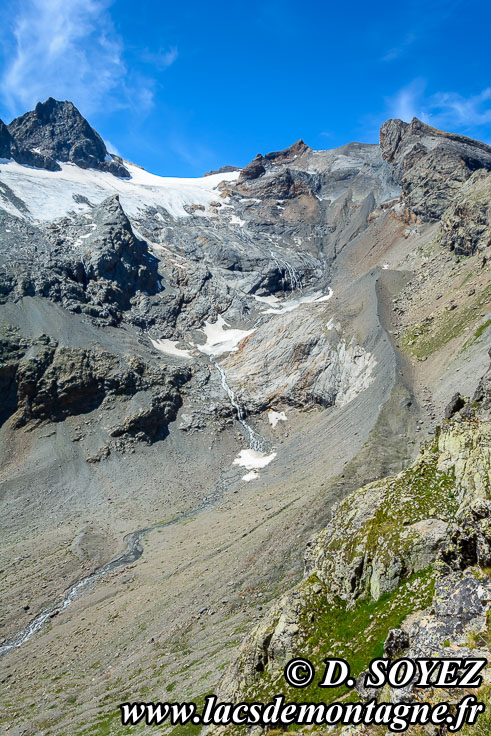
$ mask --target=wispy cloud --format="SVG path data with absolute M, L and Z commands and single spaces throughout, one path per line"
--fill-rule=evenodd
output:
M 415 116 L 436 127 L 451 129 L 470 130 L 491 124 L 491 87 L 487 88 L 476 94 L 467 97 L 455 92 L 439 92 L 427 95 L 426 91 L 427 85 L 424 79 L 415 79 L 409 84 L 402 88 L 392 97 L 386 100 L 389 116 L 399 118 L 408 122 Z
M 121 156 L 121 154 L 117 147 L 109 140 L 104 138 L 104 142 L 106 146 L 107 151 L 111 154 L 122 157 Z
M 0 32 L 5 59 L 0 82 L 4 104 L 12 115 L 22 112 L 49 96 L 73 100 L 86 115 L 102 110 L 109 111 L 126 107 L 137 107 L 143 112 L 152 107 L 155 83 L 152 78 L 129 69 L 125 61 L 123 40 L 116 32 L 109 11 L 111 0 L 21 0 L 9 26 L 6 22 Z M 177 50 L 171 49 L 162 56 L 162 62 L 168 66 L 176 59 Z
M 381 57 L 381 61 L 385 62 L 389 62 L 399 58 L 404 55 L 404 54 L 415 41 L 417 36 L 413 33 L 409 33 L 400 43 L 395 46 L 391 48 Z
M 386 99 L 386 103 L 388 108 L 389 116 L 395 118 L 399 118 L 405 121 L 409 121 L 414 117 L 421 117 L 422 113 L 422 109 L 421 105 L 426 85 L 425 80 L 421 79 L 415 79 L 409 84 L 399 89 L 395 95 Z
M 212 166 L 217 161 L 217 155 L 206 145 L 195 141 L 191 141 L 183 133 L 171 135 L 166 143 L 172 151 L 183 161 L 195 170 L 198 174 L 202 174 Z
M 491 86 L 477 94 L 466 97 L 454 92 L 439 92 L 430 97 L 425 112 L 425 118 L 427 122 L 440 127 L 447 127 L 451 125 L 466 128 L 485 126 L 491 124 Z
M 165 70 L 177 60 L 178 56 L 178 50 L 175 46 L 167 50 L 160 50 L 156 52 L 145 50 L 140 54 L 142 61 L 143 61 L 151 65 L 158 70 Z

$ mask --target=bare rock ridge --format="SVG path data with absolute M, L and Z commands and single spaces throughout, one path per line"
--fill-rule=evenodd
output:
M 255 179 L 265 173 L 272 165 L 292 162 L 298 156 L 311 150 L 304 142 L 300 139 L 285 150 L 270 153 L 265 155 L 258 154 L 253 161 L 241 170 L 240 179 Z
M 242 170 L 238 167 L 231 165 L 226 165 L 221 167 L 217 170 L 212 170 L 204 174 L 204 176 L 208 176 L 216 174 L 229 173 Z
M 91 210 L 90 220 L 83 216 L 72 219 L 62 219 L 39 230 L 0 211 L 0 219 L 6 230 L 0 261 L 3 267 L 0 276 L 0 300 L 19 300 L 26 296 L 43 296 L 61 304 L 70 310 L 115 324 L 121 320 L 122 312 L 131 308 L 140 296 L 156 294 L 161 288 L 156 259 L 148 250 L 146 242 L 135 237 L 129 221 L 120 204 L 118 196 L 114 195 Z M 29 242 L 29 247 L 19 249 L 19 241 Z
M 463 136 L 442 132 L 414 118 L 409 124 L 397 119 L 390 119 L 382 125 L 380 133 L 380 146 L 383 157 L 393 165 L 396 178 L 402 186 L 404 199 L 409 209 L 416 214 L 428 219 L 439 219 L 462 184 L 478 169 L 491 170 L 491 147 L 483 143 Z
M 122 163 L 115 158 L 110 156 L 102 139 L 72 103 L 67 101 L 60 102 L 50 98 L 43 103 L 38 103 L 34 110 L 14 119 L 7 127 L 10 137 L 10 156 L 19 162 L 53 170 L 59 169 L 57 161 L 73 163 L 83 168 L 93 168 L 111 173 L 120 177 L 128 177 L 129 173 Z M 4 141 L 5 137 L 3 122 L 0 127 L 0 146 L 8 152 L 9 140 Z

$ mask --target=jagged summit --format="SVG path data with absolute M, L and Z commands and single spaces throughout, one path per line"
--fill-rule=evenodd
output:
M 259 153 L 241 172 L 240 179 L 255 179 L 264 174 L 271 164 L 282 164 L 291 162 L 299 156 L 312 150 L 300 139 L 295 143 L 283 150 L 272 152 L 263 155 Z
M 238 171 L 242 170 L 241 169 L 241 167 L 239 167 L 231 165 L 225 165 L 216 170 L 211 170 L 203 175 L 205 176 L 209 176 L 217 174 L 230 173 Z
M 473 172 L 479 169 L 491 170 L 491 147 L 484 143 L 467 137 L 441 131 L 426 124 L 417 118 L 413 118 L 409 124 L 399 119 L 390 119 L 383 124 L 380 131 L 380 147 L 383 158 L 392 164 L 396 180 L 401 184 L 405 201 L 410 210 L 426 219 L 438 219 L 448 206 L 463 182 L 467 180 Z
M 45 103 L 39 102 L 33 110 L 15 119 L 6 127 L 11 139 L 10 143 L 11 157 L 21 163 L 29 163 L 35 166 L 52 170 L 59 169 L 57 161 L 74 163 L 82 168 L 93 168 L 111 173 L 120 177 L 128 177 L 129 173 L 122 163 L 110 157 L 102 139 L 81 114 L 71 101 L 58 101 L 51 97 Z M 19 160 L 18 151 L 30 152 L 31 161 Z M 20 158 L 26 159 L 25 155 Z M 4 130 L 2 140 L 5 136 Z
M 455 143 L 466 145 L 476 148 L 482 149 L 486 154 L 491 154 L 491 147 L 484 142 L 473 139 L 469 137 L 441 130 L 427 124 L 416 117 L 413 117 L 410 123 L 405 122 L 400 119 L 389 119 L 382 125 L 380 135 L 381 139 L 380 143 L 382 146 L 382 138 L 389 139 L 388 143 L 398 144 L 402 138 L 408 135 L 423 137 L 431 137 L 437 139 L 444 138 Z

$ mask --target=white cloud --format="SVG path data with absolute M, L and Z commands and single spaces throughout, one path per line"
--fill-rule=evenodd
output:
M 148 107 L 153 104 L 153 81 L 142 77 L 137 80 L 129 73 L 123 58 L 124 48 L 122 40 L 115 31 L 109 11 L 110 0 L 22 0 L 9 30 L 6 23 L 3 27 L 2 39 L 7 62 L 0 81 L 4 103 L 12 114 L 17 114 L 33 107 L 36 102 L 51 96 L 60 99 L 71 99 L 87 116 L 95 111 L 128 107 L 131 97 L 135 92 L 139 103 Z
M 176 47 L 173 47 L 164 51 L 154 52 L 146 50 L 141 53 L 141 59 L 155 68 L 159 70 L 164 70 L 173 64 L 178 59 L 178 51 Z
M 422 117 L 421 101 L 425 88 L 425 84 L 424 80 L 416 79 L 398 91 L 395 96 L 386 100 L 389 110 L 389 117 L 401 119 L 408 122 L 414 117 Z
M 104 142 L 107 150 L 110 154 L 113 154 L 117 156 L 122 157 L 121 153 L 120 152 L 116 146 L 109 140 L 104 138 Z
M 477 94 L 466 97 L 456 92 L 439 92 L 425 96 L 426 84 L 425 80 L 415 79 L 409 84 L 399 90 L 393 97 L 386 100 L 389 116 L 401 119 L 408 122 L 415 116 L 433 126 L 450 130 L 468 130 L 491 124 L 491 88 L 486 88 Z
M 429 98 L 426 108 L 426 121 L 441 128 L 450 126 L 466 128 L 477 127 L 491 124 L 491 88 L 486 88 L 477 94 L 466 97 L 454 92 L 439 92 Z

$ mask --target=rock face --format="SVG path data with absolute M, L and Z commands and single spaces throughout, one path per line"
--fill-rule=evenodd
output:
M 8 159 L 13 157 L 12 154 L 12 149 L 14 145 L 13 139 L 4 123 L 0 119 L 0 158 L 4 158 Z
M 266 155 L 258 154 L 254 160 L 243 169 L 241 170 L 240 179 L 256 179 L 263 174 L 273 166 L 280 164 L 291 163 L 299 156 L 311 150 L 301 139 L 282 151 L 272 152 Z
M 34 151 L 28 149 L 19 144 L 12 136 L 9 131 L 7 126 L 0 119 L 0 158 L 13 159 L 18 163 L 39 168 L 44 168 L 52 172 L 61 169 L 54 159 L 41 153 Z
M 478 250 L 484 253 L 491 243 L 491 173 L 479 169 L 465 183 L 443 215 L 441 227 L 441 246 L 448 248 L 457 255 L 468 256 L 473 254 Z
M 145 242 L 136 238 L 127 217 L 121 207 L 118 197 L 114 196 L 90 211 L 90 217 L 81 216 L 40 227 L 32 226 L 0 212 L 6 230 L 3 251 L 0 258 L 3 268 L 0 277 L 0 298 L 17 300 L 27 296 L 42 295 L 71 309 L 114 324 L 121 320 L 122 312 L 130 309 L 134 300 L 158 292 L 161 287 L 156 258 L 151 255 Z
M 101 406 L 105 400 L 118 398 L 125 402 L 138 395 L 141 406 L 134 404 L 131 412 L 110 431 L 112 437 L 139 435 L 139 439 L 152 441 L 163 436 L 169 422 L 174 419 L 182 402 L 179 389 L 192 375 L 188 368 L 151 367 L 138 359 L 129 356 L 124 360 L 105 351 L 60 347 L 50 338 L 42 336 L 33 341 L 22 339 L 14 331 L 6 331 L 1 339 L 0 372 L 0 386 L 6 400 L 3 405 L 2 422 L 12 415 L 14 427 L 35 426 L 49 422 L 59 422 L 68 417 L 88 413 Z
M 279 316 L 272 322 L 265 323 L 243 342 L 237 355 L 233 353 L 222 362 L 226 372 L 235 388 L 238 399 L 245 409 L 254 413 L 267 409 L 271 403 L 282 403 L 296 408 L 324 407 L 336 405 L 343 406 L 368 387 L 373 380 L 376 367 L 376 359 L 353 339 L 347 341 L 336 330 L 333 325 L 327 324 L 315 312 L 308 314 L 300 314 L 292 325 L 290 312 Z M 259 345 L 266 349 L 268 359 L 264 362 L 264 354 L 259 349 Z
M 12 121 L 8 126 L 9 133 L 23 149 L 34 150 L 53 162 L 71 162 L 83 168 L 93 168 L 111 173 L 116 176 L 129 177 L 127 169 L 119 162 L 111 158 L 102 139 L 72 103 L 67 101 L 60 102 L 50 98 L 46 102 L 37 104 L 35 109 Z
M 439 219 L 463 183 L 478 169 L 491 170 L 491 147 L 463 136 L 455 135 L 440 131 L 425 124 L 415 117 L 409 124 L 397 119 L 389 120 L 383 124 L 380 133 L 380 146 L 383 157 L 393 165 L 397 180 L 401 183 L 405 202 L 410 211 L 426 219 Z

